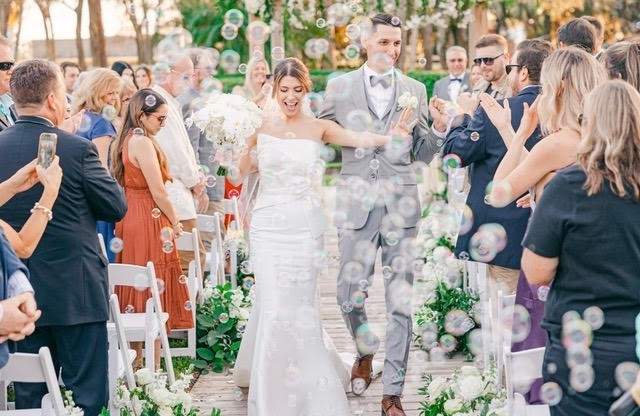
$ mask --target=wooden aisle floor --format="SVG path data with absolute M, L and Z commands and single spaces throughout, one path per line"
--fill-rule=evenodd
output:
M 321 302 L 321 314 L 323 325 L 335 344 L 339 352 L 355 353 L 355 346 L 346 328 L 336 301 L 336 278 L 338 270 L 338 258 L 337 235 L 334 227 L 330 226 L 325 238 L 325 245 L 330 257 L 329 266 L 326 272 L 319 277 Z M 200 416 L 209 416 L 212 408 L 219 408 L 224 416 L 247 416 L 246 394 L 234 386 L 230 375 L 208 373 L 199 377 L 191 392 L 194 399 L 194 404 L 200 411 Z M 425 354 L 413 345 L 410 354 L 403 399 L 403 405 L 408 416 L 418 415 L 419 404 L 422 398 L 418 393 L 418 389 L 423 385 L 422 376 L 425 372 L 436 375 L 450 375 L 462 362 L 461 358 L 444 362 L 432 363 L 427 360 Z M 386 309 L 384 299 L 384 290 L 378 257 L 374 280 L 366 305 L 371 327 L 382 341 L 376 360 L 382 360 L 384 355 L 384 337 L 386 322 Z M 349 399 L 353 415 L 372 416 L 380 416 L 380 401 L 382 397 L 382 387 L 381 378 L 377 378 L 363 395 L 359 397 L 349 394 Z M 325 206 L 333 207 L 335 188 L 325 188 Z M 421 301 L 414 296 L 414 306 Z

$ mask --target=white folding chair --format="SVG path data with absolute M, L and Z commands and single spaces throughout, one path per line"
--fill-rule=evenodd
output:
M 542 377 L 542 369 L 545 351 L 545 347 L 515 352 L 509 351 L 505 353 L 505 367 L 507 398 L 517 404 L 520 410 L 514 414 L 529 416 L 548 416 L 550 413 L 548 405 L 522 405 L 523 400 L 520 394 L 515 390 L 527 390 L 535 380 Z
M 165 361 L 169 383 L 173 384 L 175 379 L 167 333 L 165 326 L 169 315 L 163 311 L 153 262 L 148 262 L 146 267 L 126 264 L 109 264 L 109 283 L 110 293 L 114 293 L 115 286 L 128 286 L 140 290 L 151 289 L 151 298 L 147 299 L 145 313 L 125 313 L 121 315 L 123 327 L 128 341 L 145 341 L 144 353 L 145 357 L 145 366 L 151 370 L 155 371 L 155 362 L 154 355 L 156 338 L 160 338 L 163 356 Z
M 223 284 L 225 280 L 224 271 L 224 262 L 225 258 L 223 250 L 223 244 L 221 227 L 222 221 L 222 215 L 216 212 L 213 216 L 201 214 L 197 216 L 197 227 L 200 232 L 211 233 L 213 236 L 209 252 L 205 254 L 205 264 L 204 271 L 210 272 L 209 279 L 217 285 Z
M 496 319 L 494 323 L 493 338 L 495 342 L 494 347 L 496 354 L 496 373 L 498 385 L 502 386 L 503 382 L 504 368 L 506 360 L 506 354 L 511 351 L 511 345 L 512 325 L 515 299 L 515 295 L 505 295 L 503 291 L 499 289 L 498 294 L 498 306 Z
M 136 351 L 129 348 L 129 344 L 126 339 L 125 332 L 120 311 L 120 307 L 117 295 L 113 294 L 110 297 L 110 309 L 112 321 L 107 324 L 109 339 L 109 401 L 112 414 L 117 414 L 117 409 L 113 406 L 116 396 L 119 378 L 124 378 L 127 386 L 130 391 L 136 387 L 134 374 L 132 364 L 136 357 Z
M 487 281 L 487 264 L 473 261 L 465 261 L 463 271 L 463 286 L 464 290 L 469 290 L 475 293 L 479 296 L 479 300 L 481 307 L 481 323 L 482 345 L 482 360 L 484 369 L 488 369 L 491 364 L 491 348 L 493 345 L 493 336 L 491 330 L 492 326 L 491 305 Z
M 40 347 L 38 354 L 18 353 L 10 354 L 8 362 L 0 371 L 0 383 L 3 387 L 2 396 L 2 400 L 0 400 L 0 415 L 32 416 L 39 415 L 47 415 L 66 416 L 67 413 L 65 409 L 50 351 L 47 347 Z M 11 382 L 36 383 L 46 383 L 48 392 L 43 398 L 41 404 L 41 409 L 15 410 L 7 410 L 6 391 L 6 386 Z

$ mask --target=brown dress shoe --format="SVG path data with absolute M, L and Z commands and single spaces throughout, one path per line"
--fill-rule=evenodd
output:
M 352 392 L 356 395 L 361 395 L 370 385 L 372 378 L 372 367 L 373 355 L 371 354 L 356 359 L 353 365 L 351 373 L 351 378 Z
M 382 416 L 407 416 L 403 410 L 400 399 L 400 396 L 384 395 L 382 401 Z

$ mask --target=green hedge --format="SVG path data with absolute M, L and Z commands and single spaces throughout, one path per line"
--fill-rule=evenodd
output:
M 410 71 L 407 75 L 423 83 L 426 87 L 428 96 L 431 97 L 433 89 L 433 84 L 446 74 L 444 72 L 434 71 Z M 313 87 L 314 91 L 324 91 L 327 81 L 328 76 L 334 72 L 347 72 L 340 70 L 335 71 L 329 70 L 311 70 L 311 78 L 313 82 Z M 223 84 L 225 92 L 231 92 L 232 88 L 237 85 L 242 85 L 244 82 L 244 75 L 238 74 L 234 74 L 230 75 L 221 75 L 217 77 Z

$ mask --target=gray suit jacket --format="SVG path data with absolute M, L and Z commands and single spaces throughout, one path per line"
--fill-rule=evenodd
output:
M 406 92 L 418 98 L 418 121 L 413 130 L 412 140 L 398 143 L 393 143 L 384 148 L 367 149 L 363 156 L 353 148 L 343 147 L 341 177 L 343 185 L 339 185 L 338 194 L 348 197 L 341 199 L 338 208 L 346 209 L 346 219 L 335 219 L 339 227 L 358 230 L 364 226 L 370 213 L 369 209 L 363 208 L 362 198 L 346 187 L 358 180 L 368 182 L 375 190 L 382 180 L 387 184 L 391 183 L 392 192 L 382 192 L 388 212 L 403 220 L 393 221 L 403 228 L 415 227 L 420 215 L 415 173 L 411 166 L 414 161 L 428 163 L 439 150 L 440 139 L 433 135 L 428 125 L 428 103 L 425 85 L 395 70 L 394 94 L 390 104 L 380 120 L 376 114 L 367 94 L 365 86 L 364 71 L 362 67 L 329 81 L 323 107 L 319 114 L 319 118 L 332 120 L 343 126 L 349 127 L 349 114 L 356 110 L 363 110 L 369 113 L 373 121 L 373 132 L 386 134 L 400 116 L 402 110 L 397 103 L 398 98 Z M 371 162 L 375 158 L 379 166 L 375 169 L 371 168 Z M 408 213 L 406 206 L 415 207 Z M 413 202 L 408 201 L 402 197 L 412 198 Z
M 449 94 L 450 77 L 448 73 L 446 76 L 437 81 L 434 85 L 434 94 L 435 96 L 444 100 L 451 101 L 451 98 Z M 465 72 L 464 74 L 460 92 L 465 92 L 470 90 L 469 86 L 470 78 L 469 73 Z

